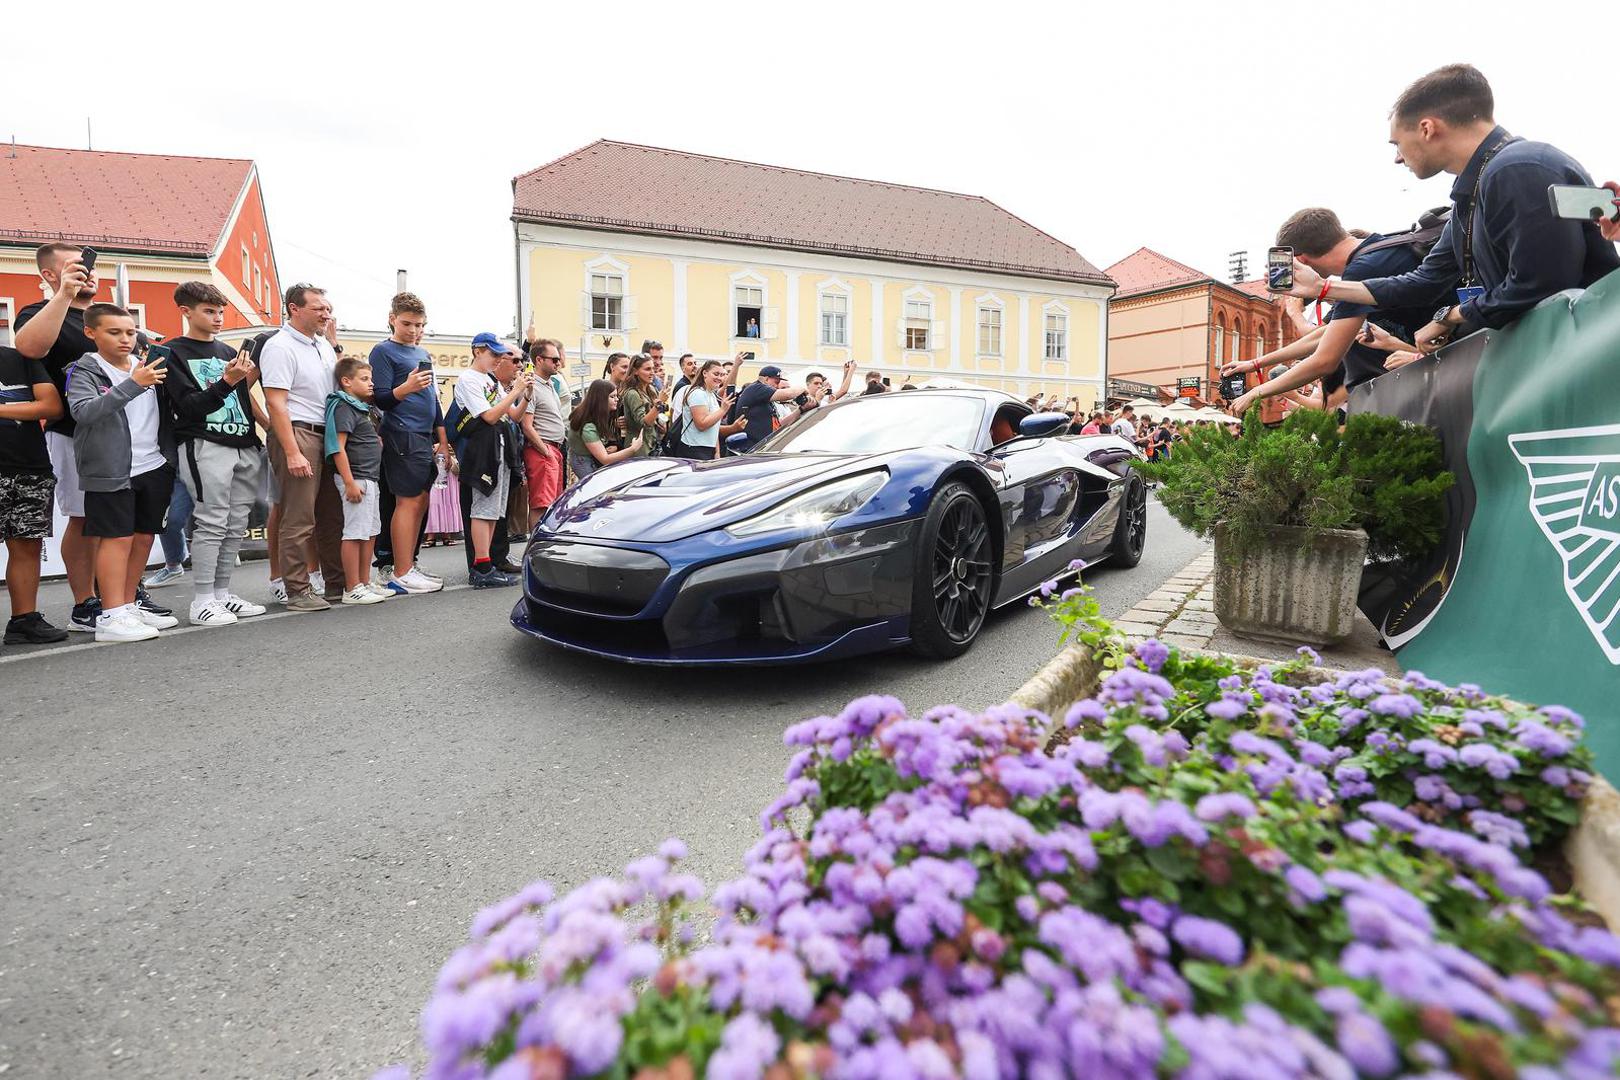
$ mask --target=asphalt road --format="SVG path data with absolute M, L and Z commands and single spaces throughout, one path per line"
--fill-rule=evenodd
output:
M 712 883 L 732 873 L 758 831 L 757 814 L 780 790 L 785 725 L 879 690 L 901 696 L 915 711 L 947 701 L 975 707 L 1001 701 L 1056 651 L 1056 629 L 1044 613 L 1020 606 L 993 616 L 973 651 L 951 663 L 927 663 L 899 653 L 819 667 L 727 672 L 642 669 L 574 657 L 521 637 L 505 623 L 515 592 L 462 590 L 317 615 L 271 615 L 237 627 L 175 634 L 145 645 L 0 648 L 0 1074 L 10 1077 L 358 1077 L 414 1055 L 417 1017 L 436 973 L 478 908 L 539 876 L 565 887 L 617 868 L 675 834 L 691 845 L 691 868 Z M 1152 504 L 1147 555 L 1137 568 L 1090 574 L 1105 613 L 1118 615 L 1197 555 L 1203 546 Z M 461 549 L 429 552 L 428 565 L 454 580 Z M 264 600 L 262 569 L 243 569 L 237 591 Z M 48 616 L 66 616 L 61 586 L 42 603 Z M 178 607 L 188 587 L 160 592 Z

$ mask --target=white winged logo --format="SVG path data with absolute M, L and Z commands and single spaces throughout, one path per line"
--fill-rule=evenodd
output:
M 1539 528 L 1552 544 L 1562 560 L 1564 589 L 1611 664 L 1620 665 L 1620 424 L 1534 432 L 1510 436 L 1509 443 L 1514 455 L 1527 471 L 1530 486 L 1529 509 Z

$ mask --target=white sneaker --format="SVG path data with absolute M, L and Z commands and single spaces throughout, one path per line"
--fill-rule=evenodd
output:
M 160 636 L 157 629 L 121 611 L 98 616 L 94 638 L 98 642 L 127 643 L 149 640 Z
M 413 568 L 413 572 L 418 573 L 423 577 L 430 581 L 442 584 L 444 580 L 442 576 L 428 571 L 423 568 L 419 562 Z
M 380 599 L 386 600 L 396 595 L 393 591 L 381 585 L 374 583 L 367 583 L 366 588 L 378 595 Z
M 288 595 L 283 581 L 278 580 L 271 582 L 271 593 L 273 602 L 280 604 L 287 604 Z
M 372 581 L 374 584 L 381 585 L 385 584 L 388 580 L 394 576 L 392 564 L 385 564 L 376 568 Z
M 158 615 L 137 606 L 133 610 L 135 619 L 155 630 L 164 630 L 179 626 L 179 620 L 171 615 Z
M 216 597 L 216 601 L 228 611 L 239 619 L 253 617 L 265 614 L 267 609 L 263 606 L 253 602 L 247 601 L 233 593 L 229 593 L 223 598 Z
M 411 593 L 428 593 L 440 591 L 443 587 L 442 581 L 433 581 L 421 573 L 417 568 L 414 567 L 402 577 L 397 577 L 391 580 Z
M 344 594 L 341 600 L 342 605 L 369 605 L 383 602 L 383 598 L 379 596 L 367 586 L 363 585 L 355 587 Z
M 222 601 L 211 599 L 192 603 L 189 612 L 189 620 L 192 625 L 211 627 L 229 625 L 238 622 L 237 616 L 226 607 Z
M 323 574 L 319 571 L 314 571 L 309 574 L 310 589 L 314 594 L 321 595 L 325 593 L 325 583 Z

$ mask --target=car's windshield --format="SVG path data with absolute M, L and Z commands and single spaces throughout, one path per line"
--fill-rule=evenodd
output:
M 869 396 L 839 406 L 819 408 L 776 433 L 758 447 L 759 452 L 790 453 L 815 452 L 873 454 L 930 445 L 943 445 L 970 451 L 976 448 L 984 403 L 976 397 L 926 391 L 912 391 Z

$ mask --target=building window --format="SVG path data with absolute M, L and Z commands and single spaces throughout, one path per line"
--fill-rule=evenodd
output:
M 251 274 L 251 263 L 249 251 L 246 246 L 242 246 L 240 250 L 242 265 L 242 283 L 244 287 L 251 288 L 252 283 Z
M 998 356 L 1002 354 L 1002 310 L 995 308 L 979 307 L 977 319 L 977 351 L 979 355 Z
M 911 351 L 929 351 L 930 325 L 932 314 L 932 305 L 930 301 L 914 300 L 907 300 L 905 304 L 904 349 Z
M 254 268 L 254 295 L 260 306 L 262 308 L 264 304 L 264 285 L 260 268 L 256 266 Z
M 146 318 L 146 308 L 145 304 L 130 303 L 127 308 L 135 323 L 137 329 L 144 331 L 148 329 Z
M 0 302 L 0 346 L 10 347 L 13 343 L 13 326 L 14 304 L 12 298 L 2 298 Z
M 591 274 L 591 330 L 622 330 L 623 318 L 623 278 L 617 275 L 603 274 Z
M 762 324 L 764 291 L 762 287 L 752 286 L 735 286 L 733 292 L 734 320 L 735 336 L 739 338 L 758 338 L 762 336 Z
M 846 295 L 834 293 L 823 293 L 820 297 L 820 344 L 824 346 L 846 347 L 848 343 L 848 319 L 849 299 Z
M 1054 361 L 1067 361 L 1067 316 L 1063 314 L 1050 314 L 1045 315 L 1044 359 Z

